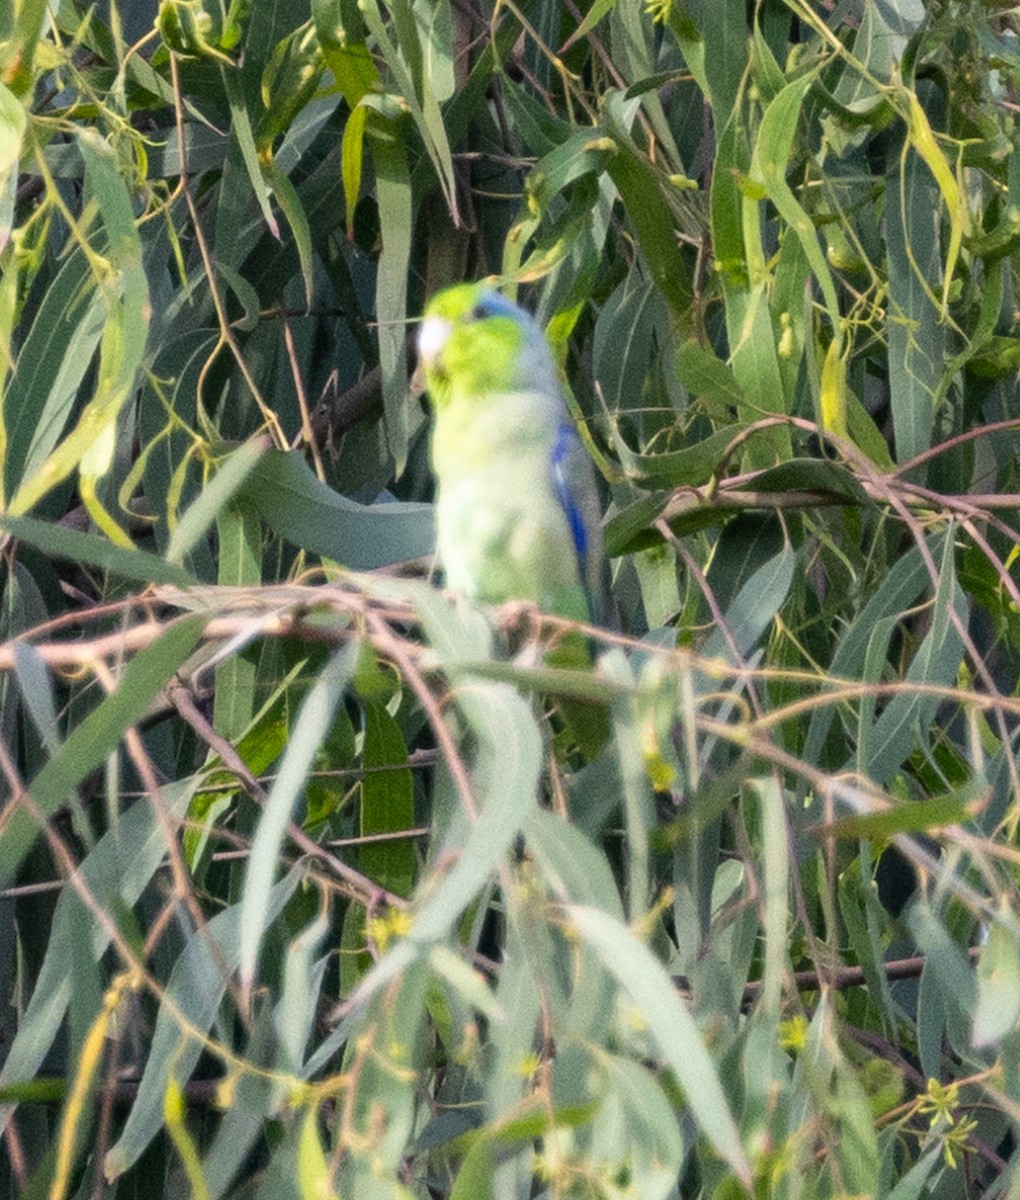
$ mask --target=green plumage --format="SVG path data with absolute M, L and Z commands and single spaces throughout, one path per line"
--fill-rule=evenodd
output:
M 428 305 L 419 335 L 419 352 L 435 414 L 432 460 L 438 482 L 437 517 L 439 555 L 449 586 L 475 599 L 493 603 L 516 599 L 534 602 L 541 610 L 580 620 L 597 619 L 602 558 L 598 502 L 591 465 L 566 412 L 554 364 L 543 334 L 528 314 L 483 284 L 464 284 L 440 292 Z

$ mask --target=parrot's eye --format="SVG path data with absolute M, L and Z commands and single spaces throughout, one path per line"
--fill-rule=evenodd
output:
M 482 294 L 470 312 L 468 319 L 472 322 L 483 321 L 498 317 L 519 318 L 521 314 L 516 305 L 497 292 L 491 291 Z

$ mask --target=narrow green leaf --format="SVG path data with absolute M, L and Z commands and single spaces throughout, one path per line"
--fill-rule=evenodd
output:
M 238 949 L 238 961 L 242 986 L 249 991 L 254 982 L 256 967 L 271 909 L 271 899 L 286 827 L 292 816 L 296 802 L 306 782 L 315 755 L 328 732 L 336 709 L 357 665 L 360 647 L 355 640 L 332 657 L 316 680 L 303 703 L 264 809 L 260 815 L 249 855 L 240 907 L 241 927 Z
M 769 105 L 762 118 L 754 150 L 752 170 L 757 174 L 780 214 L 787 222 L 801 243 L 812 270 L 822 290 L 833 331 L 833 345 L 843 343 L 839 304 L 833 278 L 812 221 L 786 182 L 788 160 L 803 100 L 815 77 L 815 72 L 809 72 L 785 86 L 779 94 Z
M 749 780 L 750 785 L 757 793 L 760 806 L 763 843 L 765 953 L 763 967 L 761 1006 L 763 1015 L 778 1021 L 788 965 L 788 922 L 790 914 L 790 860 L 784 797 L 775 777 Z
M 611 518 L 604 529 L 606 557 L 613 558 L 632 551 L 643 549 L 661 543 L 661 534 L 652 527 L 666 509 L 672 493 L 660 491 L 636 501 Z
M 929 581 L 928 571 L 916 546 L 894 562 L 876 589 L 841 638 L 830 663 L 829 674 L 841 678 L 859 678 L 865 662 L 869 646 L 877 624 L 891 614 L 896 617 L 912 605 Z M 803 753 L 807 761 L 816 762 L 835 714 L 831 706 L 824 706 L 812 714 Z M 941 538 L 935 537 L 928 544 L 934 552 L 942 551 Z
M 947 825 L 958 824 L 967 820 L 975 799 L 973 795 L 952 793 L 915 802 L 901 802 L 891 808 L 867 814 L 852 814 L 838 819 L 825 827 L 826 835 L 844 838 L 886 841 L 901 833 L 920 833 L 936 830 Z
M 874 419 L 861 402 L 852 392 L 847 392 L 847 422 L 849 435 L 854 442 L 880 471 L 890 471 L 894 466 L 887 442 L 876 424 Z
M 414 823 L 412 775 L 407 766 L 407 749 L 398 724 L 383 705 L 365 701 L 363 705 L 364 723 L 363 765 L 367 773 L 363 779 L 360 813 L 360 832 L 363 837 L 382 834 L 395 834 L 412 828 Z M 359 848 L 359 865 L 365 875 L 386 890 L 403 897 L 410 896 L 414 878 L 415 854 L 412 840 L 393 838 L 378 842 L 368 842 Z
M 34 1078 L 64 1022 L 72 987 L 71 964 L 73 942 L 84 941 L 96 961 L 101 960 L 111 940 L 108 928 L 85 906 L 77 892 L 69 886 L 60 891 L 43 961 L 30 999 L 19 1021 L 18 1028 L 4 1063 L 2 1077 L 5 1084 Z M 166 856 L 165 831 L 151 804 L 139 801 L 120 816 L 118 824 L 104 835 L 80 865 L 81 879 L 100 911 L 112 912 L 122 905 L 131 910 Z M 183 817 L 197 780 L 190 778 L 166 785 L 161 792 L 166 814 L 173 822 Z M 6 1125 L 14 1110 L 0 1107 L 0 1132 Z
M 484 885 L 535 807 L 541 759 L 541 740 L 532 714 L 520 695 L 507 685 L 481 682 L 468 677 L 455 694 L 458 708 L 476 741 L 471 791 L 479 812 L 469 827 L 455 863 L 428 894 L 424 904 L 415 913 L 410 934 L 376 963 L 359 984 L 357 998 L 363 1004 L 447 934 Z M 422 615 L 433 647 L 437 642 L 434 626 L 443 610 L 438 607 L 431 613 Z
M 887 318 L 890 397 L 897 461 L 903 463 L 927 450 L 933 441 L 934 401 L 947 351 L 945 326 L 941 323 L 937 296 L 942 284 L 940 246 L 939 191 L 931 175 L 918 156 L 908 151 L 902 160 L 896 161 L 886 178 L 885 239 L 888 255 L 889 297 Z
M 536 807 L 529 816 L 525 830 L 529 850 L 538 864 L 552 893 L 562 902 L 573 902 L 598 908 L 621 920 L 625 916 L 619 892 L 606 857 L 578 828 L 549 810 Z
M 729 637 L 725 637 L 721 630 L 716 630 L 706 642 L 702 652 L 707 657 L 719 656 L 727 659 L 732 655 L 731 642 L 742 656 L 753 648 L 770 624 L 789 593 L 797 557 L 796 553 L 789 544 L 784 544 L 783 549 L 755 571 L 741 587 L 739 592 L 725 613 L 725 622 Z
M 450 1200 L 492 1200 L 493 1196 L 496 1145 L 493 1136 L 484 1130 L 472 1143 L 468 1151 L 464 1156 L 450 1192 Z
M 115 690 L 72 731 L 60 748 L 28 784 L 28 793 L 36 812 L 31 814 L 23 803 L 9 804 L 0 818 L 0 883 L 6 887 L 40 832 L 37 819 L 48 820 L 67 799 L 69 792 L 87 775 L 102 764 L 119 743 L 127 729 L 142 718 L 153 700 L 197 645 L 204 627 L 204 617 L 186 617 L 172 623 L 157 640 L 136 654 L 126 666 Z
M 694 398 L 705 403 L 709 414 L 718 420 L 732 421 L 733 415 L 747 400 L 733 373 L 732 369 L 694 340 L 683 343 L 679 350 L 676 359 L 676 369 L 681 382 Z
M 216 521 L 220 513 L 244 486 L 267 451 L 266 439 L 257 434 L 227 456 L 218 470 L 182 516 L 171 537 L 166 553 L 167 560 L 172 563 L 181 563 Z
M 742 1183 L 750 1188 L 751 1170 L 714 1064 L 691 1016 L 656 957 L 625 926 L 601 910 L 571 905 L 565 910 L 580 939 L 597 954 L 608 971 L 614 975 L 657 1042 L 662 1059 L 675 1074 L 685 1094 L 686 1102 L 702 1131 Z
M 616 1054 L 600 1056 L 599 1063 L 606 1080 L 606 1091 L 600 1111 L 593 1122 L 595 1138 L 594 1154 L 596 1165 L 601 1161 L 607 1173 L 626 1162 L 636 1194 L 648 1200 L 676 1195 L 676 1182 L 683 1161 L 684 1141 L 674 1108 L 659 1082 L 646 1067 Z
M 183 568 L 142 550 L 131 550 L 113 545 L 107 538 L 30 517 L 16 517 L 0 514 L 0 527 L 12 536 L 37 547 L 45 553 L 74 562 L 99 568 L 121 578 L 141 583 L 169 584 L 187 588 L 195 583 L 194 578 Z
M 317 1103 L 309 1103 L 301 1123 L 297 1155 L 297 1181 L 301 1200 L 339 1200 L 338 1194 L 331 1186 L 332 1171 L 325 1155 L 319 1133 L 319 1116 Z
M 940 194 L 946 205 L 950 224 L 950 235 L 947 248 L 940 314 L 943 319 L 948 315 L 949 293 L 964 234 L 969 232 L 969 217 L 967 205 L 958 182 L 935 138 L 926 114 L 915 92 L 907 92 L 908 113 L 907 125 L 910 144 L 932 173 Z
M 456 951 L 442 944 L 436 944 L 428 954 L 428 966 L 469 1004 L 493 1023 L 505 1021 L 508 1015 L 500 1006 L 484 977 Z
M 936 1144 L 924 1153 L 911 1168 L 887 1194 L 886 1200 L 918 1200 L 926 1190 L 926 1186 L 942 1159 L 943 1149 L 942 1144 Z
M 906 673 L 906 681 L 953 687 L 956 681 L 963 645 L 957 626 L 952 620 L 953 611 L 961 628 L 966 629 L 969 617 L 968 604 L 955 577 L 953 529 L 949 528 L 943 542 L 939 578 L 931 616 L 931 624 Z M 885 783 L 921 738 L 925 741 L 939 703 L 938 697 L 919 695 L 908 690 L 898 694 L 890 700 L 873 728 L 867 760 L 858 765 L 872 778 Z
M 234 905 L 209 920 L 203 929 L 192 932 L 172 971 L 159 1009 L 148 1055 L 138 1092 L 117 1142 L 107 1153 L 102 1169 L 111 1183 L 132 1166 L 163 1126 L 163 1101 L 169 1077 L 188 1080 L 204 1048 L 201 1037 L 212 1027 L 228 981 L 223 972 L 238 968 L 245 916 L 242 905 Z M 301 881 L 303 868 L 297 866 L 271 890 L 263 918 L 268 924 L 277 918 Z
M 235 1182 L 253 1148 L 263 1135 L 266 1125 L 276 1111 L 275 1087 L 272 1078 L 257 1071 L 239 1072 L 231 1104 L 221 1115 L 216 1130 L 203 1157 L 202 1166 L 208 1186 L 214 1197 L 227 1196 L 230 1185 Z M 258 1064 L 271 1062 L 276 1052 L 276 1035 L 271 1008 L 267 1004 L 256 1014 L 253 1033 L 244 1047 L 248 1062 Z
M 977 998 L 973 1020 L 972 1042 L 975 1047 L 993 1046 L 1016 1029 L 1020 1021 L 1020 950 L 1015 932 L 999 921 L 993 921 L 989 927 L 986 941 L 981 950 L 977 971 Z
M 845 924 L 850 947 L 864 973 L 866 984 L 873 999 L 880 1004 L 887 1032 L 893 1030 L 897 1020 L 897 1012 L 885 966 L 885 951 L 883 936 L 886 915 L 871 884 L 871 852 L 865 845 L 856 861 L 840 874 L 837 885 L 840 914 Z
M 535 807 L 541 758 L 541 742 L 534 718 L 526 703 L 514 689 L 501 684 L 486 684 L 467 679 L 455 692 L 456 703 L 477 740 L 472 784 L 479 811 L 456 862 L 428 898 L 424 907 L 416 914 L 411 936 L 419 945 L 438 940 L 446 934 L 483 885 Z
M 8 382 L 4 399 L 4 422 L 7 440 L 5 467 L 5 494 L 10 495 L 23 479 L 36 472 L 58 442 L 101 337 L 107 307 L 97 293 L 84 253 L 77 251 L 70 253 L 46 291 L 18 354 L 16 371 Z
M 939 1068 L 942 1061 L 948 1033 L 948 1022 L 943 990 L 933 965 L 930 961 L 926 961 L 919 984 L 917 997 L 916 1020 L 918 1051 L 922 1072 L 926 1078 L 938 1078 Z
M 4 198 L 0 211 L 0 252 L 7 245 L 14 218 L 14 195 L 17 183 L 17 170 L 22 148 L 22 141 L 27 124 L 26 112 L 19 100 L 4 83 L 0 81 L 0 197 Z
M 324 974 L 329 961 L 328 955 L 316 960 L 315 956 L 328 930 L 328 921 L 322 912 L 288 943 L 283 972 L 282 994 L 276 1009 L 274 1023 L 290 1070 L 298 1072 L 304 1062 L 305 1048 L 314 1024 Z
M 428 80 L 421 69 L 422 57 L 415 23 L 407 0 L 394 0 L 392 7 L 403 26 L 398 48 L 390 37 L 376 0 L 361 0 L 359 7 L 366 24 L 396 82 L 397 88 L 422 138 L 455 225 L 459 223 L 455 176 L 447 133 Z M 385 228 L 380 194 L 380 215 Z M 404 65 L 410 62 L 410 73 Z M 377 176 L 381 173 L 377 162 Z M 409 226 L 405 232 L 410 236 Z
M 376 91 L 382 91 L 382 83 L 372 54 L 362 41 L 352 39 L 352 30 L 344 29 L 341 0 L 312 0 L 311 7 L 316 29 L 325 58 L 346 101 L 352 117 L 364 95 Z
M 793 492 L 807 492 L 839 498 L 858 505 L 869 505 L 870 501 L 867 493 L 855 475 L 837 463 L 823 460 L 794 458 L 755 476 L 749 487 L 756 491 Z
M 17 95 L 23 95 L 30 90 L 33 79 L 33 67 L 36 48 L 42 32 L 47 13 L 47 0 L 23 0 L 12 7 L 13 26 L 9 42 L 0 49 L 0 65 L 9 85 Z
M 399 475 L 405 466 L 408 444 L 407 362 L 406 357 L 407 277 L 413 226 L 412 196 L 406 150 L 395 127 L 383 133 L 372 133 L 371 144 L 376 174 L 376 189 L 383 246 L 379 258 L 376 286 L 376 316 L 378 324 L 379 358 L 383 383 L 383 397 L 388 445 Z
M 619 0 L 595 0 L 577 27 L 564 43 L 559 52 L 563 54 L 576 42 L 587 35 L 617 4 Z
M 662 297 L 637 263 L 601 308 L 596 320 L 592 348 L 593 370 L 607 408 L 615 414 L 638 409 L 643 402 L 646 388 L 660 368 L 656 334 L 668 321 Z
M 766 109 L 787 84 L 786 78 L 762 32 L 760 19 L 755 17 L 752 35 L 752 51 L 751 66 L 754 78 L 765 105 Z
M 750 44 L 746 6 L 739 0 L 691 0 L 688 6 L 696 19 L 704 41 L 703 58 L 705 75 L 710 92 L 709 96 L 716 133 L 733 116 L 739 113 L 738 101 L 748 64 Z
M 627 912 L 631 921 L 639 921 L 652 901 L 651 884 L 651 849 L 649 832 L 654 823 L 651 788 L 638 722 L 638 706 L 632 693 L 635 683 L 634 667 L 619 648 L 614 647 L 602 656 L 599 663 L 600 672 L 625 690 L 611 704 L 614 749 L 617 762 L 625 829 L 625 841 L 628 863 Z
M 295 545 L 333 559 L 354 570 L 366 570 L 431 555 L 434 548 L 434 518 L 432 505 L 394 502 L 366 506 L 347 499 L 320 482 L 298 452 L 271 451 L 263 456 L 242 491 L 244 502 L 251 505 L 274 532 Z
M 224 587 L 256 587 L 262 579 L 261 544 L 261 524 L 257 516 L 246 507 L 228 504 L 217 514 L 218 574 L 217 582 Z M 235 745 L 250 725 L 255 707 L 256 665 L 248 656 L 237 653 L 216 664 L 213 723 L 218 732 Z
M 32 644 L 15 639 L 11 644 L 14 656 L 14 669 L 26 708 L 32 717 L 44 745 L 49 753 L 54 753 L 59 749 L 60 741 L 59 728 L 50 675 L 45 661 Z
M 617 146 L 617 152 L 608 159 L 607 171 L 619 193 L 628 217 L 634 226 L 649 274 L 668 303 L 679 328 L 686 333 L 693 333 L 692 307 L 694 290 L 690 272 L 684 259 L 676 236 L 676 223 L 663 195 L 659 180 L 650 164 L 638 151 L 628 133 L 621 94 L 612 93 L 607 97 L 605 109 L 608 132 Z
M 734 114 L 716 134 L 718 142 L 710 192 L 710 214 L 715 261 L 727 290 L 746 291 L 750 283 L 748 259 L 745 249 L 742 214 L 745 201 L 739 184 L 750 168 L 750 152 L 746 129 L 738 113 Z M 721 115 L 717 108 L 716 117 Z
M 274 159 L 263 164 L 263 173 L 276 198 L 277 202 L 287 221 L 297 250 L 304 283 L 306 303 L 310 308 L 314 292 L 312 239 L 308 218 L 298 193 L 290 179 Z
M 106 316 L 100 339 L 100 357 L 94 397 L 85 408 L 74 430 L 58 444 L 34 473 L 21 479 L 8 507 L 11 515 L 21 516 L 80 465 L 82 469 L 82 497 L 92 517 L 119 541 L 131 545 L 96 498 L 93 483 L 109 469 L 114 446 L 114 422 L 134 389 L 146 347 L 151 312 L 148 283 L 142 260 L 141 244 L 126 183 L 118 171 L 114 150 L 94 129 L 88 128 L 78 131 L 78 145 L 86 166 L 86 176 L 99 204 L 107 239 L 105 256 L 111 269 L 99 278 L 97 292 L 106 307 Z
M 419 7 L 414 10 L 422 34 L 423 50 L 421 73 L 437 102 L 445 103 L 454 95 L 457 85 L 455 65 L 454 28 L 452 5 L 448 0 L 437 0 L 430 12 L 423 13 Z
M 930 970 L 939 987 L 939 991 L 945 1006 L 969 1024 L 972 1020 L 978 996 L 975 974 L 961 948 L 952 938 L 946 926 L 926 900 L 914 902 L 907 915 L 907 921 L 921 951 L 926 956 L 926 972 Z
M 258 293 L 251 283 L 237 270 L 231 265 L 225 262 L 217 262 L 216 269 L 244 309 L 244 318 L 236 323 L 236 328 L 245 332 L 251 331 L 258 325 L 260 314 L 260 303 Z
M 251 121 L 249 116 L 239 72 L 221 65 L 220 70 L 229 104 L 231 117 L 230 126 L 231 134 L 238 147 L 253 194 L 257 201 L 266 225 L 274 238 L 279 239 L 279 226 L 271 206 L 271 189 L 263 174 Z
M 743 291 L 730 286 L 725 292 L 728 324 L 732 346 L 731 362 L 733 373 L 746 399 L 738 411 L 741 421 L 748 424 L 770 415 L 787 412 L 787 398 L 777 352 L 778 339 L 770 307 L 770 289 L 763 277 Z M 744 446 L 748 467 L 768 467 L 792 458 L 791 433 L 783 426 L 767 428 L 759 437 Z M 759 202 L 744 198 L 744 206 L 757 206 Z
M 370 113 L 367 107 L 359 103 L 352 111 L 344 127 L 341 155 L 341 173 L 344 191 L 347 235 L 349 239 L 353 238 L 355 210 L 360 194 L 364 152 L 364 141 L 366 126 Z

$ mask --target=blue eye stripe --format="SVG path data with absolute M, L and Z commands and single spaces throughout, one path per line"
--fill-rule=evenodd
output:
M 484 319 L 496 316 L 503 316 L 518 320 L 527 315 L 519 307 L 500 293 L 495 291 L 490 291 L 483 293 L 476 304 L 472 315 L 477 319 Z

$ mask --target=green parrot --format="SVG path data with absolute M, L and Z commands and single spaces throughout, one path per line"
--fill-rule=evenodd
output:
M 419 359 L 435 413 L 431 452 L 438 484 L 437 509 L 438 554 L 449 587 L 481 602 L 530 601 L 546 612 L 581 621 L 601 621 L 603 559 L 599 505 L 592 464 L 567 413 L 552 355 L 542 330 L 528 313 L 482 282 L 447 287 L 428 303 L 417 339 Z

